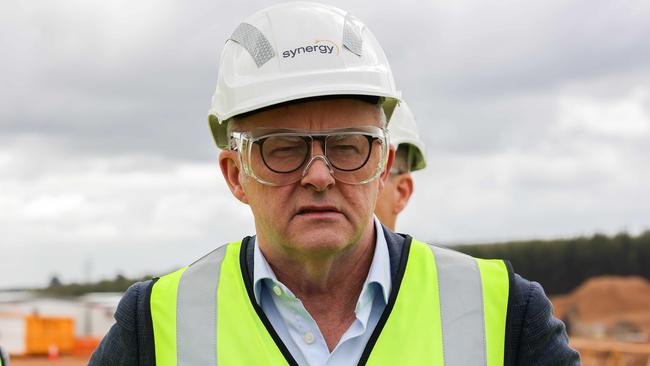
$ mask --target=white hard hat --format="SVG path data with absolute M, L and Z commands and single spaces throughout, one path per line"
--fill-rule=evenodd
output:
M 331 95 L 363 95 L 379 97 L 388 120 L 399 99 L 399 93 L 396 89 L 391 69 L 382 48 L 371 32 L 359 20 L 342 10 L 331 6 L 309 2 L 290 2 L 271 6 L 257 12 L 246 19 L 237 28 L 226 43 L 221 54 L 217 84 L 209 114 L 209 123 L 217 145 L 222 148 L 227 147 L 226 124 L 229 118 L 245 113 L 284 102 L 306 98 Z
M 408 167 L 410 171 L 414 171 L 422 169 L 426 167 L 425 152 L 425 144 L 420 138 L 414 115 L 406 103 L 403 100 L 394 110 L 388 130 L 391 144 L 398 148 L 403 144 L 408 148 L 407 159 Z

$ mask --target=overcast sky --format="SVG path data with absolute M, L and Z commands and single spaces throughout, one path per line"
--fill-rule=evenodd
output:
M 163 273 L 189 263 L 216 246 L 254 232 L 249 209 L 232 198 L 222 179 L 216 160 L 218 153 L 209 133 L 206 115 L 216 81 L 219 54 L 226 39 L 243 18 L 271 2 L 255 1 L 240 2 L 143 0 L 81 1 L 0 1 L 0 287 L 44 285 L 54 273 L 65 282 L 125 274 Z M 375 1 L 330 1 L 363 20 L 385 48 L 399 87 L 416 115 L 427 147 L 428 170 L 415 173 L 416 189 L 412 202 L 398 222 L 398 229 L 424 240 L 447 244 L 529 238 L 552 238 L 595 233 L 640 232 L 650 226 L 650 1 L 503 1 L 483 2 L 458 0 L 450 1 L 399 1 L 387 6 Z

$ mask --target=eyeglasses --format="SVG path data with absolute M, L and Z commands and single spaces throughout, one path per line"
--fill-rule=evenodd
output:
M 231 132 L 231 150 L 239 151 L 244 172 L 264 185 L 280 186 L 295 183 L 304 177 L 312 164 L 319 159 L 323 160 L 336 180 L 349 184 L 365 184 L 377 178 L 384 169 L 389 151 L 386 130 L 375 126 L 363 126 L 361 127 L 323 131 L 311 131 L 287 129 L 278 130 L 260 129 L 250 132 Z M 322 154 L 314 154 L 314 143 L 320 144 Z

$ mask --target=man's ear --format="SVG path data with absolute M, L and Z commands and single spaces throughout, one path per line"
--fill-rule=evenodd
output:
M 414 190 L 414 183 L 412 177 L 410 173 L 405 173 L 399 175 L 396 179 L 395 184 L 397 196 L 396 201 L 394 208 L 395 214 L 400 213 L 406 206 Z
M 395 157 L 395 149 L 393 145 L 391 143 L 390 147 L 387 162 L 384 170 L 381 174 L 379 178 L 379 191 L 380 193 L 383 189 L 386 181 L 390 175 L 390 171 L 393 165 Z
M 222 150 L 219 155 L 219 163 L 222 173 L 229 188 L 234 196 L 243 203 L 248 204 L 248 201 L 240 179 L 241 168 L 238 154 L 236 151 L 228 150 Z

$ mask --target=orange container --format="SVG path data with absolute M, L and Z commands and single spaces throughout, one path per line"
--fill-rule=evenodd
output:
M 59 353 L 71 353 L 74 349 L 75 344 L 74 327 L 74 321 L 72 318 L 58 317 L 49 317 L 29 316 L 25 318 L 26 324 L 26 354 L 31 355 L 47 355 L 55 346 Z

